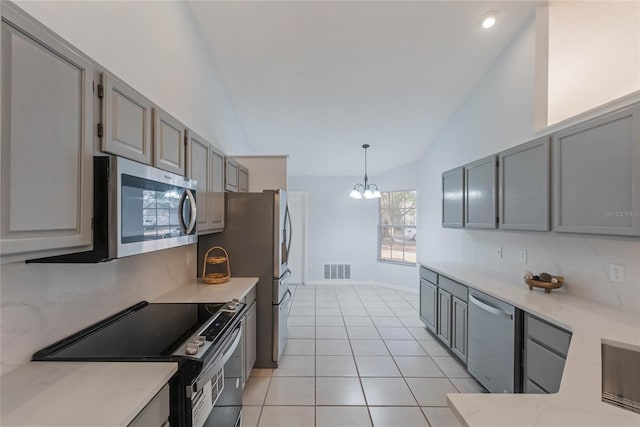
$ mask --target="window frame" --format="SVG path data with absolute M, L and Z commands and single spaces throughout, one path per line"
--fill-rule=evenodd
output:
M 399 225 L 389 224 L 383 226 L 381 223 L 382 197 L 378 199 L 377 228 L 377 261 L 381 263 L 386 263 L 407 266 L 417 266 L 417 253 L 416 256 L 416 261 L 414 262 L 403 260 L 391 259 L 381 257 L 382 247 L 382 230 L 384 227 L 397 228 L 403 228 L 403 237 L 405 228 L 415 228 L 417 233 L 417 205 L 418 191 L 414 189 L 410 190 L 401 190 L 383 191 L 380 193 L 402 193 L 415 192 L 416 196 L 416 205 L 414 209 L 416 217 L 416 225 Z M 404 252 L 405 245 L 403 240 L 403 259 L 405 258 L 405 250 Z M 403 207 L 402 209 L 407 209 Z

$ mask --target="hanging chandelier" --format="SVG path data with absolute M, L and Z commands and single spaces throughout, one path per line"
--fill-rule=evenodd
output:
M 364 199 L 380 198 L 381 194 L 377 186 L 377 185 L 368 182 L 367 169 L 367 149 L 369 148 L 369 144 L 365 144 L 361 147 L 365 150 L 365 163 L 364 184 L 360 183 L 355 184 L 349 196 L 355 199 L 359 199 L 366 198 Z

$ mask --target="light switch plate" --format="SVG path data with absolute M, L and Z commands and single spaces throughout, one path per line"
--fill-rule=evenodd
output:
M 609 265 L 609 269 L 610 281 L 614 283 L 616 283 L 623 284 L 625 279 L 625 269 L 624 265 L 618 264 L 613 264 L 613 263 Z
M 496 257 L 499 259 L 501 259 L 503 256 L 502 248 L 500 247 L 499 246 L 496 250 Z
M 521 249 L 519 253 L 519 259 L 521 263 L 527 263 L 527 250 L 523 249 Z

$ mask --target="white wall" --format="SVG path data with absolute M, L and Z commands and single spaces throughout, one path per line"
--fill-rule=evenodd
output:
M 307 209 L 307 241 L 306 282 L 323 281 L 323 263 L 352 263 L 352 281 L 375 281 L 410 288 L 418 288 L 418 271 L 416 266 L 407 266 L 381 262 L 377 262 L 377 242 L 378 200 L 352 200 L 348 195 L 354 184 L 362 181 L 362 176 L 346 177 L 300 176 L 290 176 L 289 181 L 289 190 L 308 192 Z M 414 190 L 418 177 L 418 161 L 394 170 L 371 178 L 370 182 L 377 184 L 382 191 L 407 190 Z M 421 233 L 419 229 L 419 241 Z
M 548 6 L 549 45 L 548 68 L 548 123 L 553 124 L 600 105 L 640 89 L 640 1 L 553 1 Z
M 202 136 L 232 154 L 250 154 L 250 146 L 240 122 L 227 95 L 226 90 L 208 50 L 194 22 L 186 3 L 177 1 L 17 1 L 19 6 L 83 52 L 119 77 Z
M 527 141 L 533 137 L 535 96 L 535 27 L 533 19 L 505 50 L 427 151 L 420 162 L 419 219 L 418 260 L 425 263 L 431 260 L 459 261 L 502 273 L 512 278 L 514 286 L 523 286 L 522 277 L 525 270 L 563 274 L 568 282 L 563 291 L 630 311 L 640 312 L 640 243 L 638 239 L 576 235 L 563 235 L 552 232 L 519 232 L 445 229 L 441 227 L 441 172 Z M 626 266 L 626 285 L 614 285 L 608 281 L 608 265 L 612 261 Z M 518 258 L 520 249 L 528 249 L 528 264 L 521 264 Z M 495 253 L 498 246 L 503 247 L 504 259 L 497 259 Z
M 228 152 L 239 153 L 247 152 L 250 147 L 207 50 L 194 26 L 188 8 L 181 2 L 19 2 L 21 7 L 87 54 L 206 138 L 217 141 L 218 145 Z M 33 352 L 141 300 L 150 300 L 173 288 L 195 279 L 195 244 L 191 246 L 131 257 L 103 264 L 87 265 L 68 265 L 11 263 L 0 266 L 2 336 L 1 341 L 1 369 L 2 374 L 29 360 Z M 187 253 L 192 259 L 187 265 Z

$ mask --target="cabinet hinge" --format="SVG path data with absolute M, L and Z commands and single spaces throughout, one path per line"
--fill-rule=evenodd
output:
M 97 126 L 97 131 L 98 137 L 102 137 L 103 135 L 104 129 L 103 129 L 104 127 L 102 123 L 99 123 Z
M 101 84 L 99 84 L 98 87 L 98 96 L 101 100 L 103 98 L 104 94 L 104 86 Z

